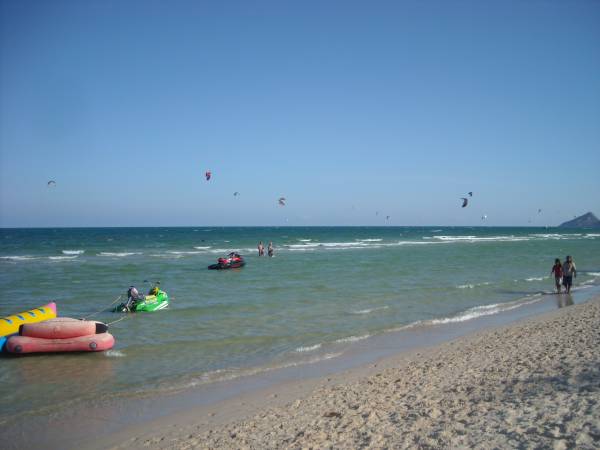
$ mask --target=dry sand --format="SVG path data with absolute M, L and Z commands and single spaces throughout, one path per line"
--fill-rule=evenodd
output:
M 201 408 L 187 415 L 185 420 L 174 420 L 145 435 L 133 430 L 115 446 L 104 442 L 103 447 L 181 449 L 200 448 L 249 449 L 282 448 L 348 448 L 524 448 L 585 449 L 600 448 L 600 297 L 584 304 L 564 308 L 533 319 L 464 337 L 423 352 L 391 358 L 372 366 L 366 371 L 341 374 L 312 384 L 304 391 L 279 387 L 279 393 L 259 393 L 263 401 L 259 406 L 251 407 L 238 399 L 238 409 L 230 402 L 228 415 L 223 407 Z

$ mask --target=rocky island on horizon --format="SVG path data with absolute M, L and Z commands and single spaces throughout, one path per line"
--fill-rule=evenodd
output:
M 573 219 L 574 220 L 567 221 L 559 225 L 559 227 L 564 228 L 600 228 L 600 221 L 592 212 L 588 212 L 585 214 L 580 216 Z

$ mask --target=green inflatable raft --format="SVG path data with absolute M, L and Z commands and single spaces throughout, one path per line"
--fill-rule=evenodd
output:
M 166 292 L 159 290 L 156 294 L 143 296 L 143 299 L 131 300 L 129 302 L 120 304 L 114 308 L 113 312 L 152 312 L 167 308 L 169 305 L 169 298 Z

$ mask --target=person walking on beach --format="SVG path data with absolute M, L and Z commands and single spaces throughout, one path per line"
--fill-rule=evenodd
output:
M 262 242 L 263 241 L 260 241 L 257 248 L 258 248 L 258 255 L 260 256 L 264 256 L 264 246 Z
M 562 267 L 563 273 L 563 285 L 565 288 L 567 294 L 570 293 L 571 288 L 574 276 L 576 279 L 576 267 L 573 261 L 571 256 L 567 256 L 565 261 Z
M 268 247 L 268 256 L 270 257 L 274 256 L 273 255 L 274 250 L 272 242 L 269 242 Z
M 553 266 L 551 271 L 551 275 L 554 274 L 555 280 L 555 286 L 558 294 L 562 293 L 561 292 L 561 285 L 563 274 L 562 265 L 559 258 L 557 258 L 556 257 L 554 266 Z

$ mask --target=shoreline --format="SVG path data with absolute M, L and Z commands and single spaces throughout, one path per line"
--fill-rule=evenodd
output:
M 417 362 L 441 348 L 499 329 L 510 328 L 524 322 L 541 320 L 547 315 L 558 314 L 573 307 L 563 308 L 575 301 L 575 307 L 590 301 L 600 301 L 600 286 L 591 286 L 571 296 L 546 295 L 532 302 L 526 301 L 517 308 L 457 323 L 452 321 L 408 328 L 373 336 L 363 341 L 351 343 L 341 355 L 328 360 L 275 369 L 229 380 L 212 382 L 174 393 L 160 394 L 143 398 L 123 398 L 103 401 L 91 409 L 80 407 L 68 410 L 59 410 L 7 427 L 0 435 L 4 441 L 10 437 L 8 448 L 86 448 L 90 449 L 119 448 L 120 443 L 127 441 L 129 446 L 164 448 L 159 444 L 130 442 L 132 436 L 146 436 L 149 430 L 167 430 L 186 423 L 191 427 L 218 427 L 237 419 L 247 418 L 258 411 L 284 405 L 309 396 L 314 390 L 333 385 L 343 385 L 372 375 L 386 367 L 404 367 L 407 361 Z
M 514 417 L 503 425 L 513 430 L 505 436 L 500 432 L 503 422 L 494 417 L 496 446 L 507 446 L 536 440 L 562 448 L 577 444 L 581 449 L 600 445 L 600 373 L 590 368 L 600 367 L 600 338 L 595 331 L 600 324 L 600 295 L 585 302 L 507 324 L 484 329 L 444 342 L 383 357 L 376 362 L 318 377 L 287 381 L 245 392 L 215 403 L 196 406 L 137 424 L 89 442 L 79 442 L 78 447 L 91 450 L 110 448 L 190 448 L 199 447 L 300 448 L 306 446 L 346 448 L 389 445 L 404 447 L 417 445 L 470 446 L 485 443 L 486 436 L 469 428 L 469 417 L 463 417 L 455 424 L 444 422 L 443 429 L 430 436 L 423 430 L 438 427 L 446 414 L 446 403 L 451 405 L 475 403 L 474 416 L 494 414 L 505 418 L 505 400 L 496 398 L 496 410 L 482 406 L 494 403 L 494 393 L 498 394 L 498 385 L 505 393 L 508 385 L 514 394 L 516 386 L 525 398 L 511 398 L 510 407 Z M 541 401 L 546 409 L 567 412 L 550 398 L 564 391 L 566 382 L 569 388 L 579 388 L 562 379 L 565 369 L 589 374 L 591 385 L 584 384 L 592 397 L 582 400 L 591 411 L 590 419 L 597 424 L 586 431 L 579 425 L 581 436 L 574 441 L 562 431 L 569 428 L 559 424 L 554 431 L 542 430 L 531 417 L 539 417 L 542 411 L 523 413 L 532 406 L 526 398 L 536 396 L 535 379 L 547 381 Z M 398 413 L 398 402 L 381 401 L 396 396 L 397 384 L 402 384 L 400 400 L 407 415 L 402 421 L 386 422 L 385 418 Z M 565 341 L 562 345 L 552 341 L 569 332 L 561 322 L 570 323 L 576 331 L 573 341 Z M 373 435 L 367 439 L 358 432 L 371 422 Z M 410 423 L 420 423 L 418 429 L 408 429 L 402 425 L 408 416 Z M 582 337 L 595 344 L 580 348 L 576 345 Z M 588 423 L 584 417 L 575 416 L 571 421 Z M 466 381 L 456 387 L 453 380 L 467 377 Z M 484 375 L 492 375 L 495 384 L 485 381 Z M 554 360 L 562 361 L 567 357 L 567 364 L 556 366 Z M 552 364 L 552 368 L 536 365 L 531 362 Z M 424 404 L 429 412 L 423 416 L 420 411 Z M 381 387 L 380 391 L 369 393 L 374 385 Z M 382 434 L 378 431 L 383 424 L 388 432 Z M 462 372 L 457 367 L 468 367 L 470 360 L 473 365 Z M 343 422 L 347 416 L 354 417 L 348 424 Z M 521 422 L 530 424 L 528 428 L 516 424 Z M 432 382 L 435 377 L 444 389 Z M 484 420 L 478 429 L 489 424 Z M 447 433 L 447 426 L 455 431 Z M 531 355 L 531 348 L 538 349 Z

